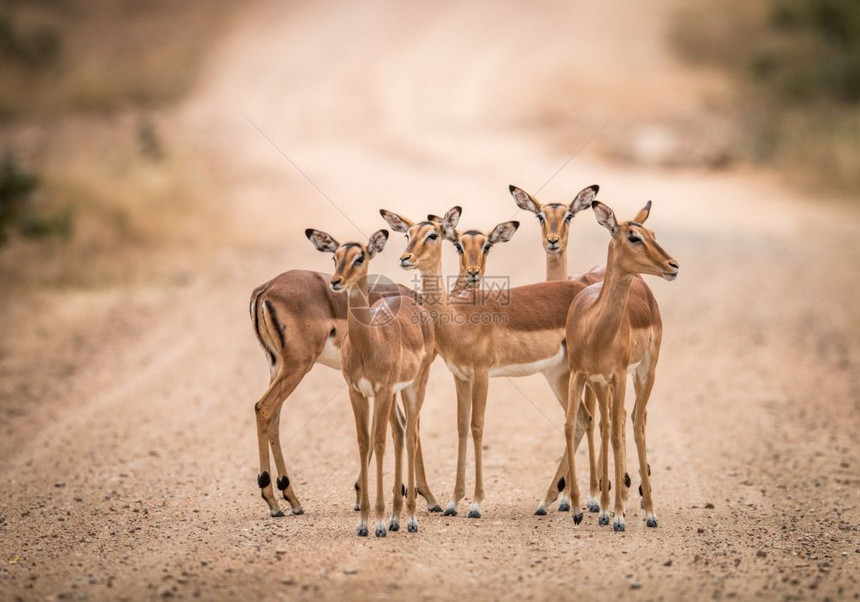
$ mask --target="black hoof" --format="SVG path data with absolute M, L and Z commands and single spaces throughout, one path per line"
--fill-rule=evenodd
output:
M 457 512 L 455 509 L 451 508 L 447 508 L 446 510 L 445 508 L 443 515 L 446 516 L 457 516 Z
M 590 513 L 596 513 L 600 511 L 600 506 L 597 504 L 590 504 L 586 507 Z
M 274 513 L 271 513 L 271 517 L 276 518 L 280 518 L 285 516 L 285 513 L 281 510 L 278 511 Z
M 359 528 L 357 533 L 359 537 L 367 537 L 368 535 L 368 529 L 366 528 Z
M 481 513 L 475 510 L 470 510 L 467 516 L 468 518 L 475 519 L 481 518 Z
M 548 513 L 547 512 L 543 507 L 539 507 L 534 513 L 535 516 L 544 516 Z
M 441 505 L 436 505 L 428 509 L 429 512 L 434 513 L 441 513 L 442 511 Z
M 614 523 L 613 526 L 613 531 L 618 532 L 624 532 L 626 529 L 625 525 L 621 523 Z
M 409 523 L 407 528 L 409 533 L 416 533 L 418 532 L 418 528 L 417 523 Z
M 399 530 L 399 524 L 394 522 L 390 522 L 388 530 L 394 532 L 398 532 Z
M 302 515 L 304 514 L 304 510 L 302 508 L 298 508 L 291 511 L 293 515 Z
M 353 508 L 356 512 L 360 511 L 360 506 L 359 504 L 355 504 Z
M 658 524 L 657 520 L 654 518 L 650 518 L 646 520 L 646 526 L 651 528 L 655 528 L 659 525 Z
M 609 517 L 607 516 L 600 516 L 598 522 L 599 526 L 608 526 L 609 524 Z
M 565 502 L 566 503 L 561 503 L 558 508 L 559 513 L 560 512 L 569 512 L 571 508 L 569 504 Z
M 383 528 L 377 528 L 375 532 L 376 537 L 378 538 L 382 538 L 386 537 L 387 531 Z
M 582 521 L 583 519 L 583 513 L 578 513 L 573 515 L 573 520 L 575 525 L 579 525 Z

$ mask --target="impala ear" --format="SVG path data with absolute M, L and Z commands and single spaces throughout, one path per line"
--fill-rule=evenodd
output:
M 443 220 L 443 218 L 439 216 L 432 214 L 428 214 L 427 217 L 428 221 L 433 222 L 431 223 L 441 224 Z
M 306 229 L 305 234 L 312 244 L 318 251 L 323 252 L 334 253 L 340 245 L 335 239 L 325 232 L 313 229 Z
M 369 236 L 370 238 L 367 247 L 370 259 L 372 258 L 383 250 L 386 244 L 389 234 L 388 230 L 382 229 Z
M 509 242 L 520 225 L 518 221 L 509 221 L 498 224 L 491 232 L 488 237 L 488 240 L 490 244 Z
M 609 207 L 598 201 L 593 201 L 592 206 L 598 223 L 609 230 L 613 237 L 617 235 L 619 232 L 618 224 L 614 212 Z
M 460 206 L 455 206 L 447 212 L 443 218 L 442 217 L 441 227 L 443 235 L 450 240 L 457 235 L 455 229 L 460 219 L 462 210 Z
M 585 188 L 579 192 L 571 203 L 569 209 L 571 214 L 575 214 L 592 206 L 592 204 L 599 190 L 599 186 L 596 184 Z
M 392 229 L 397 232 L 406 233 L 410 227 L 414 226 L 414 222 L 406 218 L 392 212 L 380 208 L 380 214 Z
M 636 216 L 633 221 L 638 222 L 636 223 L 642 224 L 646 221 L 650 214 L 650 210 L 652 203 L 650 199 L 643 208 L 639 212 Z
M 540 212 L 541 204 L 529 194 L 520 188 L 513 185 L 509 185 L 509 190 L 519 208 L 536 214 Z

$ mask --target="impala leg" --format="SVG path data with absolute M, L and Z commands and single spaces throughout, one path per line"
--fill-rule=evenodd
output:
M 284 516 L 273 494 L 269 449 L 272 449 L 279 474 L 278 484 L 286 484 L 283 489 L 285 498 L 289 501 L 294 510 L 301 511 L 301 507 L 288 479 L 287 471 L 278 437 L 279 424 L 278 419 L 283 402 L 292 392 L 307 372 L 307 369 L 296 368 L 291 370 L 282 369 L 272 380 L 266 391 L 254 407 L 256 420 L 260 466 L 258 477 L 258 484 L 263 498 L 269 506 L 271 516 L 280 517 Z
M 357 532 L 359 536 L 366 537 L 368 533 L 367 525 L 368 521 L 370 504 L 368 490 L 368 471 L 370 455 L 370 434 L 368 424 L 370 402 L 362 394 L 349 386 L 350 397 L 355 420 L 360 462 L 359 485 L 360 498 L 359 503 L 361 513 Z
M 613 531 L 624 531 L 626 527 L 624 504 L 625 474 L 625 464 L 624 457 L 627 451 L 623 448 L 624 440 L 624 432 L 626 425 L 624 418 L 625 412 L 624 408 L 627 376 L 623 372 L 613 376 L 611 387 L 611 401 L 612 413 L 611 426 L 612 432 L 611 436 L 614 458 L 616 487 L 613 526 Z
M 571 493 L 571 499 L 574 523 L 578 525 L 582 521 L 583 515 L 581 509 L 580 494 L 576 478 L 575 457 L 576 444 L 575 439 L 576 423 L 581 405 L 580 403 L 586 379 L 583 373 L 578 372 L 571 375 L 569 388 L 568 405 L 565 415 L 564 431 L 566 443 L 566 454 L 570 477 L 568 486 Z
M 382 390 L 377 392 L 374 402 L 374 411 L 372 428 L 373 448 L 376 461 L 376 499 L 375 508 L 376 524 L 375 533 L 377 537 L 385 537 L 387 533 L 386 529 L 385 514 L 384 473 L 384 457 L 389 418 L 394 397 L 390 391 Z
M 563 512 L 570 511 L 570 499 L 567 486 L 569 479 L 566 455 L 563 454 L 560 464 L 544 499 L 535 512 L 535 515 L 546 515 L 547 507 L 559 497 L 558 511 Z M 563 411 L 566 411 L 570 372 L 566 369 L 558 375 L 545 374 L 552 390 Z
M 417 483 L 417 494 L 424 497 L 429 512 L 442 512 L 442 509 L 432 492 L 428 483 L 424 464 L 422 448 L 420 440 L 420 409 L 423 405 L 429 376 L 431 360 L 429 360 L 420 377 L 418 386 L 416 390 L 416 400 L 418 404 L 419 411 L 416 417 L 416 425 L 417 435 L 415 468 Z
M 394 443 L 394 458 L 395 462 L 394 475 L 392 513 L 391 519 L 389 523 L 389 531 L 399 531 L 400 517 L 403 504 L 403 479 L 402 474 L 404 438 L 406 430 L 405 423 L 405 419 L 395 397 L 393 401 L 389 417 L 389 422 L 391 426 L 393 443 Z M 404 405 L 406 401 L 404 398 Z
M 486 405 L 487 401 L 489 375 L 487 371 L 476 371 L 472 383 L 472 406 L 471 429 L 474 447 L 475 461 L 475 491 L 473 500 L 467 518 L 481 518 L 481 505 L 484 494 L 483 484 L 482 449 L 482 440 Z
M 404 401 L 406 413 L 406 439 L 408 474 L 407 479 L 407 498 L 408 532 L 418 532 L 418 524 L 415 516 L 416 502 L 416 489 L 415 482 L 416 471 L 415 467 L 418 438 L 418 419 L 421 405 L 420 392 L 408 386 L 404 391 Z
M 562 456 L 555 474 L 548 487 L 544 498 L 534 515 L 546 515 L 547 507 L 561 495 L 562 499 L 558 511 L 568 511 L 570 507 L 569 485 L 570 481 L 566 451 Z M 570 372 L 566 369 L 561 375 L 549 381 L 556 397 L 565 412 L 567 413 Z M 577 416 L 576 428 L 574 436 L 575 449 L 578 449 L 583 434 L 589 431 L 593 418 L 585 404 L 581 404 Z
M 591 418 L 586 429 L 589 463 L 589 496 L 587 502 L 587 508 L 589 512 L 595 513 L 600 511 L 598 495 L 599 494 L 598 481 L 599 468 L 598 467 L 598 457 L 595 450 L 594 421 L 596 407 L 596 396 L 591 386 L 586 386 L 584 396 L 583 402 Z
M 646 526 L 654 528 L 658 526 L 657 516 L 654 511 L 650 478 L 650 468 L 648 462 L 646 448 L 646 440 L 647 406 L 654 382 L 655 366 L 651 365 L 644 374 L 635 373 L 634 383 L 636 398 L 633 413 L 634 436 L 637 449 L 641 482 L 642 505 L 646 513 Z
M 467 450 L 469 423 L 472 405 L 472 385 L 470 381 L 454 377 L 457 396 L 457 421 L 458 443 L 457 471 L 453 496 L 449 501 L 444 512 L 444 516 L 457 516 L 458 507 L 465 494 L 465 467 Z
M 599 480 L 600 494 L 598 524 L 602 526 L 610 525 L 610 514 L 609 510 L 611 482 L 609 478 L 609 461 L 610 429 L 609 390 L 606 385 L 592 383 L 600 411 L 600 420 L 599 427 L 600 431 L 601 445 L 598 463 L 600 476 Z

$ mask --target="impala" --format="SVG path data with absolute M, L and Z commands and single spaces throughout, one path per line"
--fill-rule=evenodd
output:
M 600 503 L 599 525 L 609 524 L 608 437 L 611 423 L 616 486 L 613 525 L 615 531 L 625 531 L 624 503 L 630 478 L 625 479 L 625 395 L 627 374 L 632 371 L 636 396 L 633 414 L 634 433 L 642 483 L 642 501 L 648 527 L 658 527 L 653 507 L 645 438 L 646 407 L 653 386 L 662 335 L 662 323 L 657 305 L 647 288 L 635 286 L 637 274 L 657 275 L 671 281 L 677 277 L 680 265 L 657 244 L 653 232 L 643 226 L 650 213 L 650 200 L 632 221 L 618 223 L 612 209 L 595 200 L 592 205 L 598 222 L 611 233 L 604 282 L 591 285 L 575 298 L 567 315 L 566 331 L 571 376 L 565 422 L 566 453 L 571 476 L 575 475 L 575 436 L 574 421 L 578 416 L 581 396 L 587 383 L 594 388 L 601 412 Z M 574 506 L 579 505 L 579 492 L 576 479 L 571 477 L 569 485 Z
M 341 244 L 324 232 L 308 229 L 306 235 L 317 251 L 334 254 L 335 271 L 329 283 L 334 292 L 348 291 L 347 330 L 340 349 L 341 369 L 348 386 L 356 425 L 360 462 L 361 516 L 358 529 L 358 536 L 368 536 L 367 523 L 369 515 L 368 467 L 372 442 L 376 463 L 377 480 L 375 512 L 377 537 L 386 537 L 383 463 L 388 425 L 396 393 L 403 391 L 406 426 L 408 532 L 417 532 L 415 473 L 415 457 L 418 439 L 418 416 L 423 402 L 430 365 L 435 357 L 434 329 L 425 310 L 410 296 L 386 297 L 370 304 L 367 283 L 369 262 L 384 249 L 388 236 L 388 230 L 375 231 L 366 244 L 352 242 Z M 390 523 L 391 530 L 399 530 L 399 516 L 396 507 Z M 395 482 L 394 491 L 398 492 L 403 484 Z
M 517 205 L 521 209 L 535 214 L 540 225 L 542 241 L 546 256 L 546 281 L 568 280 L 567 251 L 571 221 L 577 213 L 590 207 L 599 190 L 599 186 L 595 184 L 581 190 L 569 204 L 557 203 L 541 203 L 530 194 L 513 185 L 509 185 L 509 190 Z M 584 402 L 589 415 L 593 417 L 586 430 L 589 461 L 590 491 L 587 507 L 590 512 L 599 512 L 597 456 L 595 450 L 593 419 L 595 408 L 595 398 L 592 389 L 586 388 Z M 563 512 L 570 510 L 570 498 L 563 492 L 564 478 L 570 478 L 567 469 L 567 461 L 565 455 L 559 468 L 560 472 L 554 476 L 541 503 L 534 514 L 545 515 L 547 507 L 561 495 L 558 509 Z M 575 276 L 590 284 L 602 280 L 604 272 L 603 268 L 595 268 L 581 276 Z
M 291 270 L 256 288 L 251 295 L 250 312 L 255 333 L 270 364 L 270 385 L 255 406 L 260 460 L 259 487 L 273 517 L 283 516 L 273 493 L 270 476 L 269 447 L 272 452 L 278 472 L 276 483 L 295 514 L 304 513 L 289 478 L 279 439 L 279 422 L 281 406 L 316 363 L 340 370 L 340 349 L 343 334 L 346 330 L 347 304 L 344 296 L 334 293 L 327 283 L 331 275 L 305 270 Z M 459 272 L 452 295 L 459 295 L 476 286 L 485 269 L 487 253 L 483 253 L 476 263 L 471 252 L 460 255 Z M 416 453 L 416 474 L 419 495 L 424 496 L 429 512 L 442 512 L 427 483 L 420 437 Z M 402 413 L 396 405 L 391 420 L 394 429 L 395 473 L 399 470 L 405 425 Z M 378 283 L 369 288 L 371 303 L 384 296 L 416 294 L 403 286 Z M 483 249 L 490 237 L 475 230 L 461 234 L 461 247 Z M 509 241 L 518 222 L 507 222 L 496 227 L 493 243 Z M 354 507 L 357 512 L 360 508 L 360 486 L 357 478 L 355 484 L 356 497 Z M 428 219 L 442 220 L 429 215 Z
M 574 280 L 542 283 L 512 288 L 500 296 L 478 288 L 476 303 L 459 303 L 448 295 L 441 284 L 442 238 L 454 239 L 461 209 L 455 206 L 439 221 L 415 222 L 383 209 L 380 213 L 393 230 L 407 234 L 408 244 L 399 261 L 404 269 L 421 271 L 422 303 L 434 319 L 437 349 L 454 376 L 457 388 L 458 462 L 455 489 L 445 511 L 445 515 L 457 515 L 459 504 L 465 494 L 465 461 L 468 432 L 472 434 L 475 457 L 475 492 L 468 517 L 479 518 L 484 494 L 482 471 L 482 439 L 489 377 L 518 376 L 540 373 L 547 378 L 560 404 L 565 408 L 569 370 L 564 342 L 564 314 L 575 296 L 587 283 Z M 584 431 L 589 417 L 586 412 L 578 418 L 577 443 Z

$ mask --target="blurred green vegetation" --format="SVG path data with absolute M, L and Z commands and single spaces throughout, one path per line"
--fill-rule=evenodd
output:
M 749 135 L 745 149 L 739 149 L 753 159 L 783 168 L 794 179 L 852 192 L 860 190 L 860 90 L 860 0 L 770 0 L 754 3 L 737 0 L 717 0 L 711 3 L 691 6 L 680 13 L 673 37 L 682 54 L 695 63 L 726 69 L 737 75 L 746 86 L 742 115 Z

